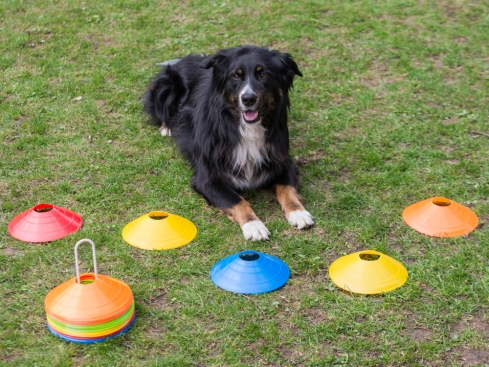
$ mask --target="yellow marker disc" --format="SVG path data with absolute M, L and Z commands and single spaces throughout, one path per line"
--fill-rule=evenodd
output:
M 183 246 L 191 242 L 197 236 L 197 228 L 191 221 L 179 216 L 160 211 L 155 211 L 147 214 L 136 219 L 125 226 L 122 232 L 123 239 L 131 245 L 142 249 L 151 250 L 167 250 Z
M 363 294 L 377 294 L 391 291 L 403 285 L 408 280 L 408 273 L 405 267 L 401 263 L 394 259 L 377 251 L 370 250 L 366 250 L 344 256 L 334 261 L 329 268 L 330 279 L 339 287 L 349 292 Z

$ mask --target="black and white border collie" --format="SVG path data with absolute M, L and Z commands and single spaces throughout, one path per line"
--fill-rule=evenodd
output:
M 297 168 L 289 155 L 289 140 L 287 122 L 289 99 L 288 93 L 292 86 L 295 75 L 302 76 L 296 63 L 289 54 L 252 46 L 244 46 L 220 51 L 210 57 L 190 56 L 168 62 L 150 85 L 143 98 L 144 110 L 151 118 L 153 123 L 159 126 L 162 136 L 172 136 L 193 168 L 192 187 L 212 205 L 225 213 L 232 220 L 240 225 L 245 238 L 256 241 L 269 239 L 270 232 L 254 212 L 250 205 L 240 194 L 245 191 L 262 188 L 273 188 L 286 218 L 292 226 L 302 229 L 314 225 L 312 216 L 303 206 L 297 193 L 299 181 Z

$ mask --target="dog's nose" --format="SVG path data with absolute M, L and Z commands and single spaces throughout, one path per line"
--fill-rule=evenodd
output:
M 243 104 L 244 105 L 248 107 L 255 105 L 257 98 L 256 94 L 252 92 L 247 92 L 242 95 L 241 96 L 241 100 Z

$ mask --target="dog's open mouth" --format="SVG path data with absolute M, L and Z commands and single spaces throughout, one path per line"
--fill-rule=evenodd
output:
M 259 117 L 259 115 L 258 111 L 248 110 L 243 112 L 243 117 L 246 122 L 251 123 L 257 121 Z

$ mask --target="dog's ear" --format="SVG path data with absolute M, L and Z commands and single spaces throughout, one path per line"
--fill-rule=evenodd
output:
M 228 57 L 223 51 L 221 51 L 216 54 L 206 58 L 199 65 L 200 67 L 206 69 L 212 68 L 219 69 L 223 67 Z
M 278 69 L 279 74 L 281 82 L 282 82 L 285 89 L 288 90 L 292 87 L 295 75 L 302 77 L 303 76 L 296 63 L 290 54 L 286 53 L 277 53 L 272 59 Z
M 227 50 L 223 50 L 203 60 L 199 65 L 201 68 L 208 69 L 213 68 L 213 78 L 216 83 L 217 88 L 221 90 L 224 86 L 226 79 L 226 71 L 228 67 L 229 61 Z

